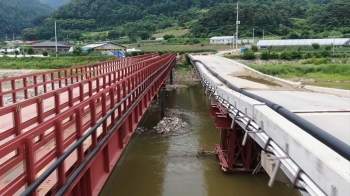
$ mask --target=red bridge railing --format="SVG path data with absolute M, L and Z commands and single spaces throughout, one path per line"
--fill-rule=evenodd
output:
M 0 195 L 17 195 L 24 191 L 25 187 L 29 186 L 23 195 L 43 195 L 48 194 L 97 195 L 124 149 L 143 114 L 161 86 L 175 63 L 175 55 L 170 54 L 135 63 L 120 69 L 100 75 L 87 81 L 89 85 L 88 92 L 84 91 L 83 85 L 86 80 L 7 107 L 0 109 L 0 117 L 8 115 L 13 116 L 13 126 L 2 132 L 0 136 L 1 145 L 0 150 L 0 175 L 4 181 L 4 176 L 11 176 L 11 180 L 0 184 Z M 31 106 L 36 108 L 36 115 L 23 122 L 23 111 Z M 55 107 L 51 109 L 45 110 L 42 103 L 49 99 L 53 100 Z M 68 100 L 63 102 L 59 96 L 64 93 L 68 93 Z M 79 95 L 74 98 L 73 93 L 73 87 L 79 87 Z M 95 88 L 91 87 L 93 82 L 97 84 Z M 102 80 L 102 85 L 98 83 Z
M 34 96 L 37 96 L 44 93 L 61 88 L 65 86 L 85 80 L 87 78 L 91 78 L 96 76 L 102 74 L 110 72 L 128 65 L 134 63 L 158 56 L 155 52 L 154 54 L 150 54 L 114 60 L 102 62 L 62 69 L 38 73 L 36 73 L 20 76 L 2 79 L 0 79 L 0 107 L 14 103 L 18 102 L 20 100 L 24 100 Z

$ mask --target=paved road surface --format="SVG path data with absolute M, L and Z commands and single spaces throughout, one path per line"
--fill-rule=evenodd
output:
M 228 81 L 237 86 L 274 102 L 284 107 L 297 114 L 324 130 L 346 143 L 350 145 L 350 99 L 345 97 L 341 97 L 329 94 L 312 92 L 307 90 L 293 87 L 289 85 L 282 84 L 276 81 L 272 81 L 281 86 L 265 84 L 242 78 L 241 76 L 251 75 L 253 77 L 261 79 L 258 75 L 255 75 L 241 66 L 235 64 L 234 62 L 218 56 L 194 56 L 194 59 L 200 60 Z

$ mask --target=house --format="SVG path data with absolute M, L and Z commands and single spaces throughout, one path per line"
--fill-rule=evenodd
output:
M 126 47 L 121 45 L 116 44 L 109 42 L 98 42 L 85 46 L 82 47 L 83 50 L 87 50 L 102 51 L 126 51 Z
M 53 52 L 55 52 L 56 50 L 56 43 L 51 41 L 46 41 L 41 43 L 33 44 L 32 46 L 34 50 L 35 54 L 39 55 L 43 54 L 44 51 L 47 51 L 49 55 Z M 68 52 L 73 46 L 66 42 L 57 42 L 57 51 L 59 52 Z

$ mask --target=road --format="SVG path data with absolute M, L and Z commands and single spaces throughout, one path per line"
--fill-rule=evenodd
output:
M 227 58 L 212 55 L 214 56 L 192 56 L 196 60 L 200 60 L 208 66 L 215 72 L 220 75 L 226 80 L 238 87 L 272 101 L 284 107 L 300 116 L 336 137 L 340 140 L 350 145 L 350 99 L 330 94 L 314 92 L 298 87 L 287 84 L 280 81 L 265 77 L 248 70 L 231 60 L 225 59 Z

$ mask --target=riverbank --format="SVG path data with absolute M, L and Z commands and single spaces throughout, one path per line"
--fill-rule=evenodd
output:
M 244 60 L 245 61 L 239 60 L 237 61 L 245 64 L 254 69 L 262 73 L 296 82 L 300 82 L 304 85 L 311 85 L 325 87 L 336 88 L 350 90 L 350 64 L 345 61 L 343 63 L 336 61 L 330 61 L 318 64 L 314 64 L 311 62 L 315 61 L 310 59 L 305 61 L 300 60 L 296 61 L 268 61 L 256 60 L 252 61 Z
M 194 69 L 190 66 L 189 62 L 187 62 L 186 58 L 184 58 L 180 57 L 177 62 L 174 68 L 173 69 L 173 84 L 170 84 L 170 78 L 168 78 L 168 83 L 166 87 L 166 91 L 170 91 L 174 89 L 188 88 L 190 86 L 197 84 L 201 81 L 198 75 Z
M 96 55 L 94 56 L 76 56 L 52 57 L 41 58 L 33 57 L 24 57 L 18 58 L 14 57 L 14 58 L 5 56 L 0 58 L 0 68 L 1 70 L 5 69 L 10 70 L 29 69 L 33 70 L 50 69 L 58 69 L 71 67 L 77 65 L 82 65 L 99 62 L 109 60 L 116 59 L 116 56 L 100 55 Z

